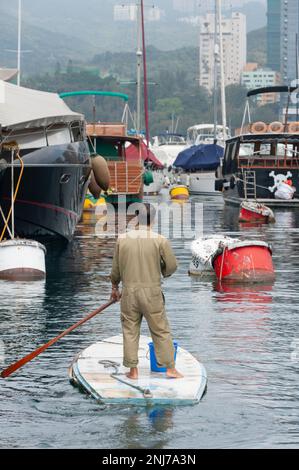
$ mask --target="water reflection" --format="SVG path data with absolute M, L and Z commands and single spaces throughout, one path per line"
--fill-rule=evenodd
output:
M 222 311 L 224 313 L 226 312 L 226 308 L 228 308 L 229 313 L 240 313 L 252 312 L 253 304 L 255 313 L 265 313 L 270 311 L 269 306 L 270 308 L 273 301 L 272 291 L 273 291 L 274 282 L 271 284 L 267 283 L 266 285 L 262 284 L 236 284 L 217 281 L 213 284 L 214 291 L 220 294 L 215 296 L 215 301 L 223 303 L 235 303 L 233 312 L 230 307 L 223 306 Z
M 142 449 L 147 448 L 163 449 L 169 446 L 170 437 L 169 433 L 173 428 L 174 424 L 173 420 L 175 409 L 170 407 L 159 406 L 142 409 L 134 408 L 122 423 L 118 431 L 123 437 L 127 448 L 138 448 Z

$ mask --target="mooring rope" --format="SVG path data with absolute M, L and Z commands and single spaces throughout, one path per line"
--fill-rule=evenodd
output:
M 12 213 L 13 208 L 13 204 L 15 203 L 19 189 L 20 184 L 23 176 L 24 170 L 24 163 L 20 156 L 19 151 L 19 149 L 16 143 L 12 143 L 10 144 L 5 144 L 5 146 L 4 147 L 11 151 L 15 153 L 21 165 L 21 169 L 20 173 L 16 187 L 11 205 L 7 218 L 4 217 L 4 227 L 0 237 L 0 242 L 2 241 L 6 231 L 8 228 L 9 223 Z M 14 165 L 14 162 L 12 162 L 12 165 Z M 3 217 L 3 212 L 2 215 Z

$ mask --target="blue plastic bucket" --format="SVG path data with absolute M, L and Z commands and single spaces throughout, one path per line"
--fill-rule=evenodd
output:
M 149 347 L 150 357 L 150 367 L 152 372 L 160 372 L 162 373 L 167 371 L 166 367 L 160 367 L 158 366 L 154 348 L 154 346 L 153 342 L 149 342 L 151 343 L 148 343 Z M 178 347 L 178 343 L 175 341 L 173 342 L 174 348 L 174 361 L 176 361 L 177 351 Z

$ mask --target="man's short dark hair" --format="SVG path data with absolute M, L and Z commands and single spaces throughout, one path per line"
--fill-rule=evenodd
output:
M 138 217 L 139 225 L 144 225 L 149 226 L 154 222 L 156 214 L 156 210 L 154 206 L 152 204 L 148 203 L 140 203 L 140 207 L 137 211 L 136 209 L 136 214 Z

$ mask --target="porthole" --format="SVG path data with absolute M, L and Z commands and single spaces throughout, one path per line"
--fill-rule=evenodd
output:
M 86 182 L 87 180 L 86 176 L 82 176 L 79 181 L 79 183 L 82 187 Z
M 60 184 L 65 184 L 69 183 L 70 179 L 71 179 L 71 175 L 67 174 L 63 174 L 60 179 Z

